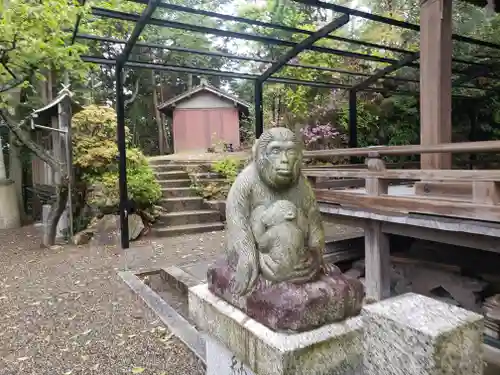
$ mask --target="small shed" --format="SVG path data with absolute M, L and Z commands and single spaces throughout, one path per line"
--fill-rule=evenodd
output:
M 159 105 L 158 110 L 167 116 L 172 118 L 172 132 L 174 152 L 197 151 L 205 151 L 210 147 L 221 143 L 230 144 L 234 147 L 240 146 L 240 122 L 243 116 L 248 116 L 249 110 L 249 104 L 215 87 L 208 84 L 206 80 L 202 80 L 200 85 Z
M 68 152 L 71 148 L 71 140 L 68 132 L 72 129 L 65 129 L 66 126 L 71 126 L 71 117 L 83 109 L 81 105 L 72 98 L 73 94 L 66 88 L 59 92 L 57 97 L 45 106 L 34 111 L 32 115 L 31 127 L 34 140 L 46 150 L 50 152 L 62 162 L 66 162 Z M 45 162 L 35 156 L 32 160 L 32 182 L 34 186 L 39 185 L 52 185 L 56 184 L 57 176 Z M 60 143 L 63 138 L 68 138 L 67 143 L 69 150 L 65 150 Z M 61 124 L 65 121 L 66 125 Z

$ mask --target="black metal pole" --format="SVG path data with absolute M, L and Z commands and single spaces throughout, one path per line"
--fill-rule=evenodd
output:
M 153 14 L 161 0 L 150 0 L 146 8 L 141 14 L 129 38 L 126 43 L 122 52 L 116 59 L 115 73 L 116 87 L 116 101 L 117 123 L 117 142 L 119 162 L 119 186 L 120 200 L 119 204 L 120 216 L 121 248 L 125 249 L 129 248 L 128 212 L 129 206 L 129 202 L 127 188 L 127 171 L 126 148 L 125 125 L 125 114 L 124 81 L 124 68 L 129 56 L 141 33 Z
M 408 65 L 420 57 L 420 52 L 416 52 L 408 55 L 402 59 L 397 62 L 382 69 L 377 71 L 377 72 L 365 80 L 358 84 L 353 86 L 351 91 L 355 92 L 364 89 L 368 87 L 372 84 L 377 82 L 379 79 L 383 78 L 388 74 L 392 73 L 401 68 Z
M 323 27 L 309 36 L 301 42 L 297 44 L 275 62 L 265 71 L 261 75 L 257 80 L 261 82 L 265 81 L 284 66 L 294 57 L 306 49 L 311 47 L 315 42 L 348 23 L 350 19 L 348 15 L 343 15 Z
M 358 146 L 357 131 L 357 92 L 354 90 L 349 90 L 349 122 L 348 126 L 349 132 L 349 143 L 348 141 L 349 148 L 355 148 Z
M 125 109 L 123 85 L 123 73 L 124 67 L 122 63 L 118 62 L 115 67 L 116 91 L 117 132 L 118 159 L 119 165 L 119 195 L 120 199 L 119 206 L 120 213 L 121 243 L 121 247 L 125 249 L 129 248 L 128 214 L 127 170 L 126 152 L 125 129 Z
M 255 82 L 254 96 L 255 112 L 255 135 L 257 139 L 262 135 L 263 131 L 263 83 L 257 80 Z

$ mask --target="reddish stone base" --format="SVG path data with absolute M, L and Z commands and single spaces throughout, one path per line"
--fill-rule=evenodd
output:
M 322 275 L 318 280 L 303 284 L 295 284 L 284 282 L 272 285 L 260 276 L 253 291 L 248 295 L 241 297 L 235 296 L 231 291 L 235 271 L 226 261 L 221 259 L 209 268 L 207 277 L 209 289 L 212 293 L 238 308 L 257 321 L 276 331 L 284 331 L 303 332 L 356 315 L 360 312 L 364 293 L 363 285 L 359 280 L 349 278 L 339 272 L 334 274 Z

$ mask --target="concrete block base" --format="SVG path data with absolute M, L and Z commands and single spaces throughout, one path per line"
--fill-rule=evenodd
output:
M 483 374 L 482 344 L 483 316 L 418 294 L 409 293 L 404 295 L 363 307 L 362 314 L 364 330 L 364 367 L 365 375 L 479 375 Z
M 0 181 L 0 229 L 12 229 L 21 227 L 20 213 L 18 204 L 18 200 L 16 196 L 16 188 L 14 182 L 8 180 Z
M 327 325 L 311 331 L 290 334 L 273 331 L 254 320 L 241 311 L 210 292 L 206 283 L 189 289 L 189 305 L 190 315 L 197 327 L 207 335 L 207 375 L 242 374 L 257 375 L 357 375 L 362 373 L 363 334 L 361 317 L 351 318 L 341 322 Z
M 206 353 L 206 375 L 233 375 L 237 374 L 246 375 L 256 375 L 247 366 L 237 359 L 237 357 L 228 349 L 223 345 L 206 335 L 205 337 Z

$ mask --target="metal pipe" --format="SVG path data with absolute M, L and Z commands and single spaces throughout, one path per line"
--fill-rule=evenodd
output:
M 258 138 L 262 135 L 263 131 L 263 82 L 256 80 L 254 86 L 254 94 L 255 116 L 255 130 L 256 138 Z
M 73 28 L 71 40 L 71 45 L 73 45 L 77 37 L 77 35 L 81 21 L 82 15 L 78 13 L 77 17 L 74 28 Z M 79 0 L 79 4 L 83 7 L 86 3 L 86 0 Z
M 392 73 L 401 68 L 418 59 L 420 55 L 420 51 L 415 53 L 407 56 L 401 60 L 396 63 L 386 67 L 380 70 L 373 75 L 357 85 L 353 86 L 354 91 L 363 89 L 370 86 L 371 84 L 376 83 L 379 79 L 383 78 L 388 74 Z
M 233 60 L 259 62 L 272 64 L 276 62 L 275 60 L 253 57 L 240 56 L 224 52 L 199 50 L 181 47 L 168 46 L 156 43 L 142 42 L 138 42 L 135 46 L 150 48 L 159 49 L 183 53 L 190 53 L 199 55 L 219 57 Z M 371 77 L 370 73 L 355 72 L 342 69 L 316 66 L 312 65 L 291 63 L 284 64 L 291 67 L 315 70 L 362 77 Z M 124 44 L 127 42 L 119 39 L 83 34 L 78 34 L 77 38 L 88 40 L 110 43 L 117 44 Z M 419 80 L 400 77 L 387 77 L 387 78 L 395 81 L 420 83 Z
M 123 89 L 124 89 L 124 67 L 135 44 L 161 0 L 150 0 L 146 8 L 137 19 L 135 26 L 122 52 L 116 59 L 115 73 L 116 95 L 117 129 L 117 142 L 119 162 L 119 172 L 120 214 L 121 244 L 123 250 L 129 248 L 128 212 L 129 204 L 127 185 L 127 171 L 126 148 L 125 119 L 125 101 Z
M 278 45 L 291 47 L 295 47 L 297 43 L 291 41 L 278 39 L 266 36 L 247 33 L 216 29 L 198 25 L 154 18 L 150 18 L 148 24 L 162 27 L 166 27 L 196 32 L 200 33 L 255 41 L 274 45 Z M 391 64 L 396 63 L 398 60 L 353 52 L 317 46 L 309 46 L 307 50 L 323 53 L 353 58 L 357 58 L 363 60 L 373 61 Z M 93 7 L 92 14 L 97 16 L 134 22 L 138 22 L 139 17 L 137 15 L 128 13 L 115 11 L 101 8 Z
M 33 121 L 32 127 L 34 128 L 38 128 L 46 130 L 53 131 L 61 133 L 67 133 L 67 131 L 62 129 L 54 128 L 46 126 L 35 124 Z
M 331 22 L 312 34 L 304 40 L 296 45 L 274 63 L 264 72 L 257 78 L 257 82 L 263 82 L 265 81 L 280 69 L 291 59 L 296 56 L 301 52 L 306 49 L 311 47 L 315 42 L 331 33 L 333 31 L 343 26 L 348 23 L 350 19 L 349 15 L 344 15 Z
M 288 26 L 255 20 L 247 18 L 224 14 L 221 14 L 216 12 L 191 8 L 184 6 L 162 2 L 158 7 L 162 8 L 182 12 L 216 18 L 224 20 L 237 22 L 279 30 L 281 30 L 293 33 L 300 33 L 310 35 L 314 33 L 311 31 Z M 348 43 L 363 46 L 369 48 L 381 49 L 397 53 L 410 54 L 416 52 L 396 47 L 383 45 L 375 43 L 357 40 L 345 37 L 333 35 L 324 36 L 325 39 L 333 40 L 344 43 Z M 480 63 L 459 59 L 453 59 L 454 62 L 475 65 L 483 65 Z M 147 4 L 147 0 L 128 0 L 140 4 Z
M 161 44 L 145 42 L 138 42 L 135 46 L 150 48 L 159 49 L 184 53 L 190 53 L 199 55 L 219 57 L 239 61 L 252 61 L 272 64 L 276 62 L 276 60 L 252 57 L 240 56 L 228 53 L 216 51 L 212 51 L 198 50 L 187 48 L 170 46 L 166 46 Z M 291 63 L 290 62 L 284 65 L 292 67 L 315 70 L 319 71 L 330 72 L 354 76 L 365 77 L 372 77 L 370 73 L 355 72 L 342 69 L 316 66 L 312 65 Z M 108 43 L 121 44 L 125 44 L 126 41 L 114 38 L 104 37 L 85 34 L 78 34 L 77 38 Z M 388 76 L 383 78 L 399 82 L 405 82 L 420 83 L 420 80 L 400 77 Z M 486 90 L 486 89 L 465 85 L 453 85 L 456 87 L 460 87 L 481 90 Z
M 115 67 L 116 95 L 117 130 L 118 163 L 119 165 L 119 202 L 121 237 L 121 244 L 123 250 L 129 248 L 128 213 L 127 171 L 126 150 L 125 127 L 125 110 L 123 86 L 123 62 L 118 62 Z
M 292 0 L 292 1 L 303 4 L 313 6 L 317 8 L 329 9 L 338 12 L 348 14 L 370 20 L 415 31 L 420 32 L 420 26 L 415 24 L 386 17 L 338 5 L 317 0 Z M 455 34 L 452 35 L 454 40 L 485 47 L 496 49 L 500 49 L 500 44 L 485 41 Z
M 172 71 L 189 73 L 194 74 L 200 74 L 242 79 L 256 80 L 259 75 L 244 73 L 237 73 L 205 68 L 196 68 L 162 64 L 148 63 L 137 61 L 127 61 L 124 66 L 131 67 L 164 71 Z M 352 89 L 350 85 L 322 82 L 318 82 L 282 77 L 270 77 L 267 82 L 295 85 L 301 85 L 322 88 Z M 372 92 L 382 92 L 388 94 L 414 96 L 418 96 L 420 92 L 405 91 L 401 90 L 393 91 L 381 88 L 376 88 L 370 87 L 359 91 Z M 81 56 L 82 61 L 104 65 L 114 65 L 117 63 L 114 59 L 92 56 Z M 453 95 L 453 97 L 462 98 L 471 98 L 470 96 L 458 95 Z
M 349 148 L 355 148 L 358 146 L 357 131 L 357 94 L 356 90 L 352 89 L 349 92 L 349 121 L 348 125 L 349 133 L 349 139 L 348 144 Z
M 123 62 L 127 60 L 140 35 L 145 27 L 149 22 L 153 13 L 161 2 L 161 0 L 149 0 L 146 9 L 142 12 L 140 16 L 136 16 L 136 24 L 122 52 L 119 57 Z

